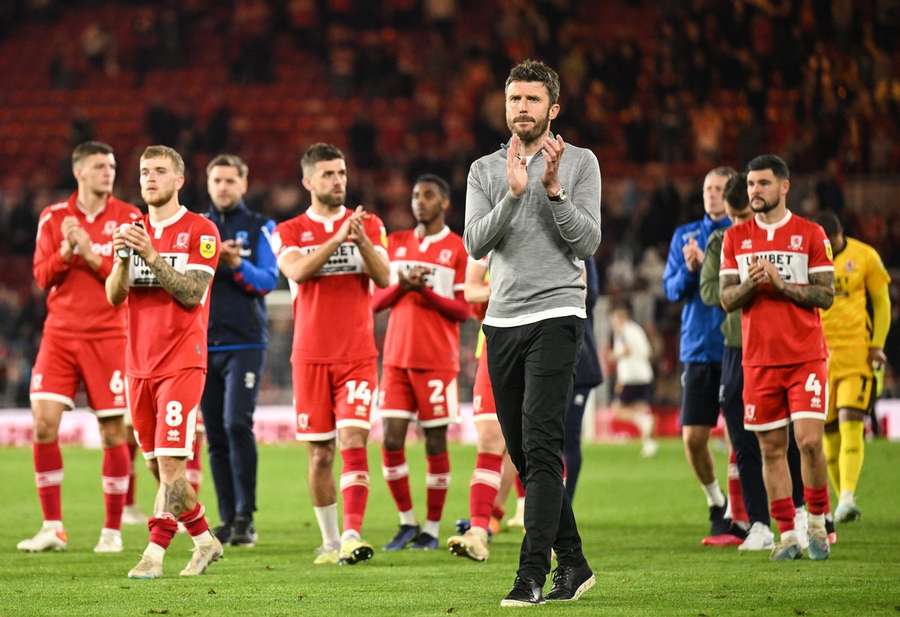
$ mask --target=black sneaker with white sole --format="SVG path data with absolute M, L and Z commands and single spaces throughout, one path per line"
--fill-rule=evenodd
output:
M 709 506 L 710 534 L 708 535 L 713 536 L 723 535 L 730 532 L 732 524 L 732 519 L 724 517 L 727 510 L 727 501 L 721 506 Z
M 502 607 L 523 607 L 539 605 L 545 603 L 545 599 L 543 598 L 542 587 L 533 580 L 524 578 L 517 576 L 512 589 L 504 598 L 499 605 Z
M 224 522 L 211 530 L 212 534 L 219 540 L 221 544 L 226 545 L 231 541 L 233 524 L 230 522 Z
M 581 566 L 576 567 L 559 565 L 552 574 L 552 587 L 546 598 L 547 602 L 556 601 L 576 601 L 588 590 L 594 586 L 596 580 L 589 564 L 585 563 Z
M 233 546 L 250 548 L 255 546 L 258 536 L 252 519 L 247 517 L 237 516 L 233 524 L 230 540 L 230 544 Z

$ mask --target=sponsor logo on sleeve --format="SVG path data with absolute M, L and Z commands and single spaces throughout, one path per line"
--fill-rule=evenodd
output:
M 215 255 L 216 249 L 216 243 L 215 236 L 211 235 L 200 235 L 200 252 L 201 256 L 207 259 L 211 258 Z

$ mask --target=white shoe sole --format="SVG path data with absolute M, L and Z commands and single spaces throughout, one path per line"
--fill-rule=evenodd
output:
M 544 604 L 547 602 L 542 600 L 540 603 L 533 603 L 520 601 L 516 600 L 511 600 L 505 599 L 501 601 L 500 606 L 504 608 L 525 608 L 539 606 Z

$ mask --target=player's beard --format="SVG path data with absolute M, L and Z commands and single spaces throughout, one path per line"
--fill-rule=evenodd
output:
M 768 202 L 763 197 L 755 198 L 750 200 L 750 207 L 754 213 L 761 214 L 767 213 L 774 209 L 779 205 L 780 199 L 773 202 Z M 761 200 L 762 206 L 758 205 Z
M 174 188 L 167 192 L 163 192 L 161 189 L 157 191 L 156 197 L 152 200 L 145 195 L 141 194 L 148 206 L 155 207 L 159 207 L 168 203 L 172 198 L 175 192 Z
M 525 115 L 515 116 L 512 120 L 507 122 L 508 127 L 511 132 L 516 134 L 525 145 L 531 144 L 538 140 L 548 129 L 550 119 L 548 110 L 546 116 L 540 120 Z M 530 130 L 521 130 L 516 127 L 515 122 L 519 120 L 527 120 L 535 122 Z
M 337 207 L 343 205 L 346 196 L 345 192 L 338 193 L 330 192 L 318 194 L 316 194 L 317 200 L 322 204 L 329 207 Z

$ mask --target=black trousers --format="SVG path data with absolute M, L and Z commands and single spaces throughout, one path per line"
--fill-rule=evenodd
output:
M 763 482 L 761 452 L 757 438 L 755 433 L 744 428 L 742 349 L 725 346 L 722 362 L 720 400 L 733 449 L 734 448 L 746 510 L 751 523 L 760 522 L 768 526 L 770 522 L 767 493 Z M 789 440 L 788 460 L 793 486 L 793 499 L 797 507 L 804 505 L 803 486 L 800 465 L 800 454 L 793 435 L 793 428 L 791 424 Z
M 256 508 L 256 491 L 258 458 L 253 426 L 253 418 L 265 352 L 262 348 L 209 353 L 208 370 L 201 405 L 207 437 L 210 466 L 215 486 L 221 520 L 225 523 L 231 523 L 237 514 L 251 518 Z
M 498 416 L 509 453 L 526 490 L 524 523 L 526 532 L 520 552 L 519 576 L 543 584 L 550 569 L 550 549 L 555 549 L 559 565 L 578 567 L 585 563 L 581 542 L 571 504 L 562 481 L 565 415 L 573 388 L 575 363 L 582 340 L 584 320 L 573 316 L 545 320 L 521 326 L 504 328 L 482 326 L 487 339 L 488 364 Z
M 573 501 L 582 463 L 581 440 L 583 418 L 587 401 L 594 386 L 576 386 L 566 414 L 565 423 L 565 433 L 564 456 L 566 467 L 566 473 L 565 486 L 569 499 Z

